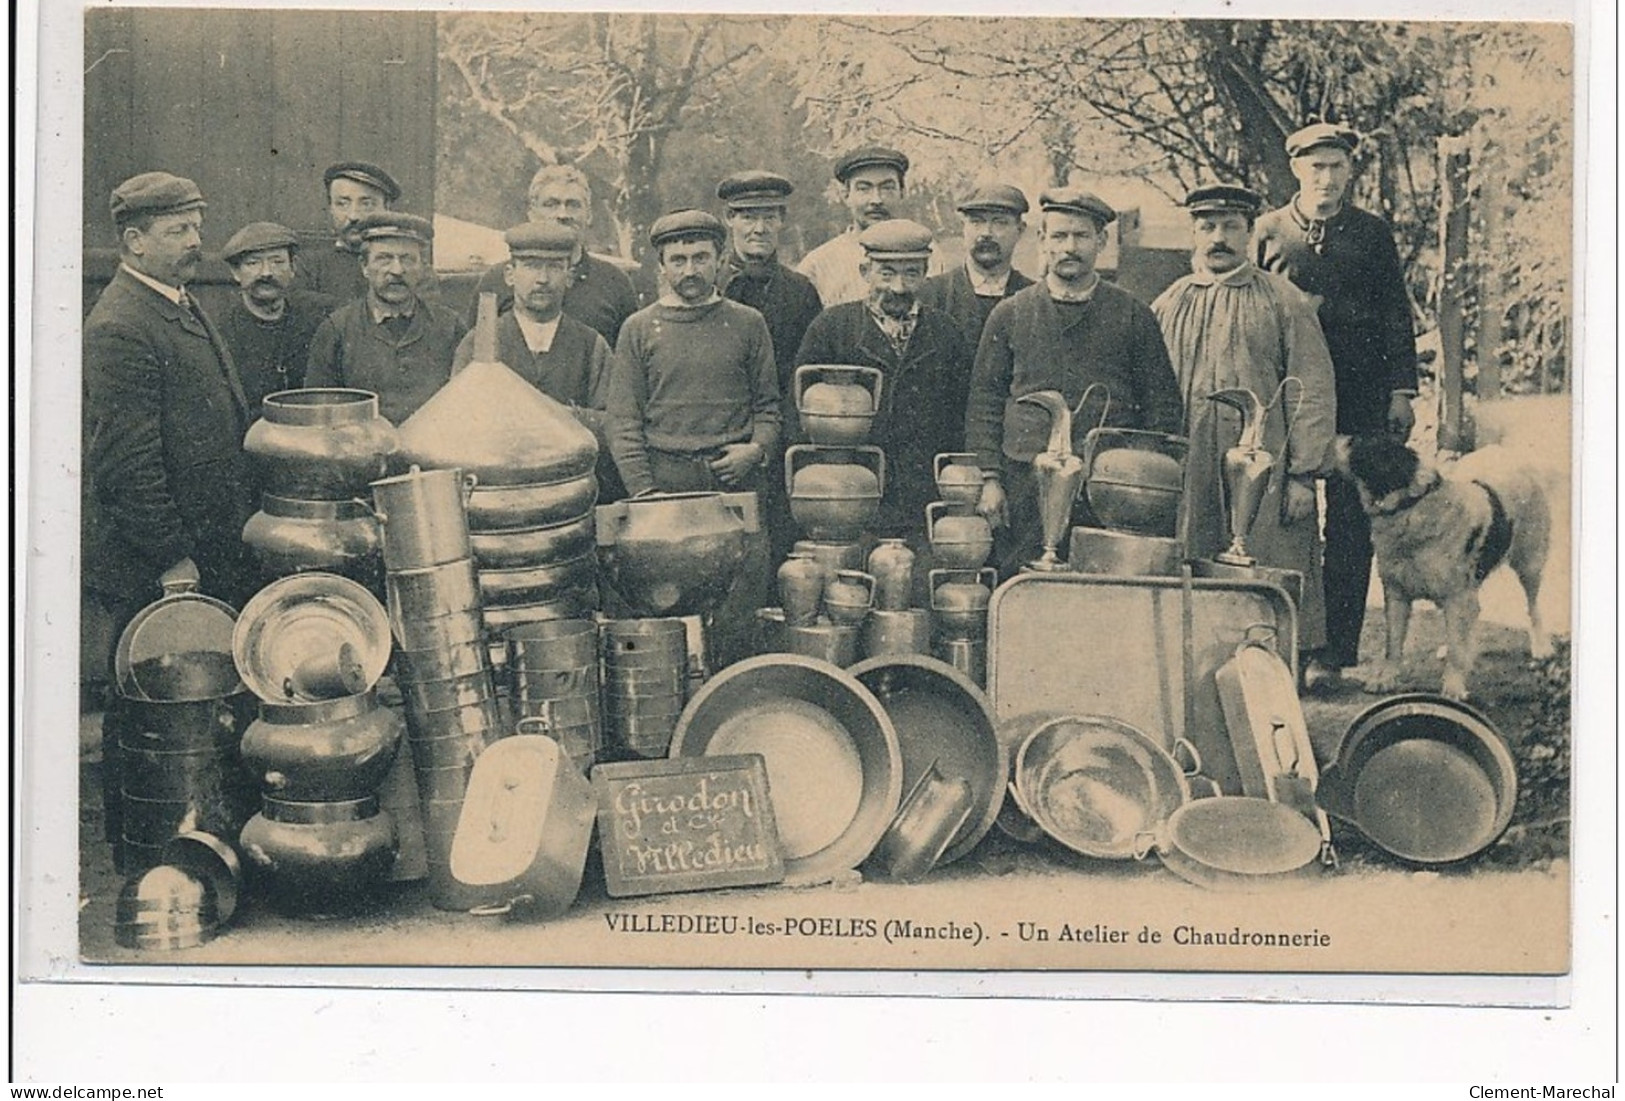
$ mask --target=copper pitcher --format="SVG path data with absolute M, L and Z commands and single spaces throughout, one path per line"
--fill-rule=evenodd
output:
M 1085 471 L 1084 462 L 1071 450 L 1072 428 L 1072 413 L 1061 393 L 1050 389 L 1017 397 L 1016 402 L 1038 405 L 1050 414 L 1051 432 L 1046 450 L 1035 455 L 1032 466 L 1038 492 L 1038 504 L 1042 528 L 1043 550 L 1041 556 L 1028 564 L 1030 569 L 1051 572 L 1067 568 L 1057 555 L 1057 548 L 1066 536 L 1071 523 L 1073 505 L 1082 488 Z
M 1221 460 L 1231 540 L 1229 548 L 1215 556 L 1217 561 L 1230 565 L 1253 566 L 1257 560 L 1247 552 L 1246 539 L 1257 518 L 1275 461 L 1274 456 L 1263 447 L 1266 408 L 1259 396 L 1247 388 L 1231 388 L 1208 394 L 1208 400 L 1229 406 L 1243 414 L 1243 425 L 1237 444 L 1226 450 Z

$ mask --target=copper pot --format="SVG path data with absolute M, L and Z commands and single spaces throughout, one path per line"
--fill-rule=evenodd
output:
M 795 369 L 792 391 L 795 397 L 801 426 L 809 440 L 816 445 L 843 446 L 861 445 L 866 441 L 881 405 L 883 374 L 878 368 L 843 365 L 804 364 Z
M 876 548 L 868 556 L 867 571 L 875 580 L 875 607 L 880 610 L 899 611 L 908 609 L 912 602 L 916 556 L 903 539 L 889 538 L 880 540 Z
M 576 520 L 591 513 L 597 501 L 599 488 L 595 474 L 587 473 L 551 482 L 513 485 L 477 485 L 466 502 L 470 530 L 478 532 L 490 532 L 531 529 Z
M 592 584 L 596 576 L 597 564 L 595 554 L 589 551 L 576 557 L 545 565 L 506 569 L 481 569 L 478 573 L 482 601 L 489 605 L 523 604 L 557 599 Z
M 810 554 L 792 552 L 777 571 L 778 590 L 786 622 L 806 626 L 816 621 L 827 580 L 826 571 Z
M 394 633 L 402 648 L 422 650 L 480 642 L 486 639 L 486 630 L 479 610 L 472 609 L 429 618 L 402 619 L 395 626 Z
M 843 626 L 860 626 L 874 604 L 876 583 L 872 576 L 861 571 L 851 570 L 837 571 L 836 578 L 826 585 L 824 593 L 824 608 L 832 623 Z
M 380 414 L 378 395 L 364 390 L 336 388 L 311 388 L 270 393 L 262 402 L 262 416 L 249 429 L 243 441 L 243 449 L 257 469 L 261 485 L 268 491 L 284 498 L 336 501 L 352 498 L 385 473 L 387 462 L 398 446 L 397 430 Z
M 473 556 L 481 569 L 494 568 L 535 567 L 575 558 L 585 553 L 592 553 L 595 543 L 593 514 L 589 512 L 582 517 L 557 524 L 526 529 L 514 529 L 497 532 L 471 532 L 470 539 Z
M 434 618 L 461 612 L 477 612 L 481 605 L 476 569 L 470 556 L 443 565 L 391 571 L 386 575 L 385 585 L 392 624 L 398 637 L 402 621 Z
M 408 709 L 418 714 L 485 702 L 496 698 L 497 693 L 489 670 L 482 670 L 474 673 L 440 679 L 403 681 L 401 685 Z
M 262 495 L 261 508 L 245 525 L 241 537 L 267 577 L 275 578 L 302 571 L 325 570 L 351 575 L 367 570 L 379 557 L 381 542 L 378 522 L 365 503 L 357 500 L 321 501 L 291 499 L 267 493 Z
M 979 501 L 984 478 L 975 454 L 969 453 L 943 453 L 935 456 L 933 470 L 940 498 L 950 506 L 950 511 L 960 515 L 972 512 Z
M 476 483 L 476 476 L 453 469 L 424 470 L 414 466 L 408 473 L 372 482 L 372 490 L 376 514 L 382 527 L 384 564 L 387 570 L 405 570 L 451 563 L 471 556 L 465 499 Z
M 241 748 L 243 763 L 270 796 L 299 801 L 353 800 L 374 794 L 387 776 L 402 737 L 403 723 L 396 713 L 379 705 L 372 691 L 344 699 L 307 703 L 261 703 L 260 716 L 245 733 Z
M 944 637 L 967 638 L 980 638 L 986 635 L 988 610 L 997 575 L 990 567 L 977 570 L 934 570 L 930 572 L 931 609 L 938 629 Z
M 992 529 L 988 520 L 978 514 L 960 515 L 950 513 L 948 503 L 939 501 L 928 504 L 925 509 L 927 533 L 934 559 L 941 568 L 958 569 L 976 569 L 983 566 L 992 552 L 994 543 Z
M 1174 535 L 1183 486 L 1183 459 L 1187 442 L 1180 437 L 1129 429 L 1101 428 L 1087 433 L 1084 450 L 1085 494 L 1092 512 L 1107 527 L 1164 538 Z
M 243 828 L 239 842 L 248 864 L 264 882 L 266 896 L 275 908 L 303 916 L 325 916 L 351 913 L 373 902 L 395 859 L 396 832 L 393 820 L 379 809 L 376 797 L 339 802 L 301 802 L 265 797 L 262 809 Z
M 648 494 L 596 509 L 599 545 L 606 549 L 607 575 L 615 590 L 642 614 L 659 616 L 694 614 L 708 610 L 725 597 L 744 558 L 746 533 L 757 529 L 757 496 L 753 493 L 694 493 Z
M 885 484 L 885 453 L 874 447 L 823 449 L 806 445 L 794 445 L 785 452 L 786 488 L 793 520 L 813 539 L 837 542 L 854 542 L 877 517 Z

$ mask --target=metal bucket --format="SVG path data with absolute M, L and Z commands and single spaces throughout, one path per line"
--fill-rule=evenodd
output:
M 547 699 L 580 696 L 598 696 L 600 682 L 598 665 L 594 663 L 577 668 L 548 670 L 534 669 L 516 669 L 511 671 L 514 698 Z
M 578 556 L 542 565 L 508 569 L 480 568 L 478 578 L 482 601 L 486 604 L 500 606 L 555 601 L 582 590 L 595 581 L 598 567 L 596 553 L 590 550 Z
M 375 509 L 382 529 L 385 570 L 403 570 L 447 564 L 472 556 L 466 512 L 466 494 L 473 489 L 476 479 L 455 469 L 422 470 L 414 467 L 409 473 L 376 481 L 371 484 Z
M 416 742 L 460 735 L 486 734 L 502 726 L 501 703 L 494 698 L 440 710 L 419 711 L 409 710 L 407 716 L 410 740 Z
M 596 667 L 599 657 L 599 632 L 596 623 L 585 620 L 557 620 L 549 622 L 521 624 L 503 632 L 508 645 L 509 667 L 515 670 L 550 670 L 579 668 L 590 664 Z
M 482 670 L 476 673 L 436 680 L 403 681 L 401 685 L 407 709 L 418 714 L 474 704 L 496 699 L 497 693 L 490 670 Z
M 644 667 L 686 666 L 688 650 L 686 626 L 680 618 L 614 619 L 605 624 L 602 634 L 605 665 L 623 668 Z
M 486 629 L 479 609 L 471 609 L 433 618 L 403 619 L 393 625 L 394 633 L 401 647 L 408 650 L 426 650 L 484 641 L 486 637 Z
M 486 626 L 493 631 L 505 631 L 518 626 L 562 620 L 576 620 L 592 614 L 598 608 L 599 596 L 596 582 L 579 584 L 555 599 L 524 603 L 506 604 L 483 609 Z
M 473 559 L 466 557 L 440 565 L 414 569 L 393 570 L 386 574 L 385 585 L 392 625 L 397 627 L 402 621 L 434 618 L 459 612 L 476 611 L 481 607 L 480 592 Z
M 401 681 L 407 684 L 469 676 L 489 670 L 491 665 L 489 649 L 483 641 L 456 644 L 434 649 L 399 649 L 397 653 L 401 661 Z

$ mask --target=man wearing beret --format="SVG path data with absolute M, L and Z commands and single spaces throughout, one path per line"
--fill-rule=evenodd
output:
M 844 188 L 844 198 L 853 222 L 845 232 L 807 253 L 797 269 L 812 281 L 825 308 L 844 303 L 862 301 L 869 295 L 869 285 L 858 269 L 866 256 L 858 238 L 863 231 L 878 222 L 898 217 L 898 207 L 910 161 L 900 150 L 872 145 L 851 151 L 836 161 L 833 177 Z M 943 270 L 940 258 L 933 249 L 926 274 L 933 275 Z
M 382 415 L 398 427 L 449 379 L 453 355 L 466 330 L 460 317 L 448 307 L 423 299 L 418 290 L 428 266 L 433 227 L 425 218 L 395 212 L 369 215 L 358 221 L 353 229 L 361 244 L 361 264 L 369 288 L 364 296 L 342 306 L 320 325 L 313 340 L 305 384 L 314 387 L 353 387 L 378 393 Z
M 303 386 L 310 346 L 317 328 L 339 303 L 328 296 L 292 287 L 297 269 L 298 238 L 290 229 L 273 222 L 254 222 L 242 228 L 227 241 L 223 255 L 240 290 L 220 319 L 219 328 L 236 364 L 252 416 L 259 415 L 262 400 L 267 394 Z
M 1345 127 L 1323 123 L 1300 129 L 1285 141 L 1300 190 L 1286 206 L 1263 215 L 1258 222 L 1255 247 L 1258 266 L 1286 276 L 1304 292 L 1319 299 L 1318 315 L 1331 356 L 1336 382 L 1336 429 L 1343 435 L 1390 433 L 1405 438 L 1415 422 L 1411 404 L 1418 387 L 1413 321 L 1403 273 L 1390 226 L 1380 217 L 1350 205 L 1348 195 L 1359 136 Z M 1357 664 L 1372 558 L 1369 523 L 1352 484 L 1335 477 L 1326 481 L 1325 553 L 1324 573 L 1327 643 L 1306 665 L 1305 684 L 1313 688 L 1336 682 L 1344 668 Z
M 729 239 L 721 269 L 720 290 L 725 297 L 761 312 L 771 335 L 784 420 L 788 424 L 794 418 L 793 374 L 797 351 L 808 327 L 822 308 L 818 293 L 808 278 L 780 264 L 777 255 L 793 184 L 781 175 L 759 170 L 736 173 L 720 182 L 715 193 L 725 205 Z M 775 561 L 788 553 L 796 535 L 783 485 L 783 452 L 777 449 L 768 459 L 765 481 L 765 502 Z
M 612 348 L 616 344 L 622 323 L 639 308 L 637 293 L 627 273 L 611 261 L 590 253 L 585 247 L 586 233 L 592 223 L 593 203 L 589 180 L 580 169 L 567 165 L 545 165 L 533 176 L 527 195 L 527 220 L 534 223 L 555 222 L 578 232 L 583 243 L 574 262 L 563 302 L 563 313 L 598 331 Z M 466 317 L 468 326 L 473 326 L 480 293 L 497 293 L 499 312 L 506 312 L 513 304 L 513 292 L 506 282 L 506 265 L 498 264 L 489 269 L 478 282 L 474 303 Z
M 720 220 L 700 210 L 681 210 L 658 218 L 649 232 L 666 292 L 653 304 L 632 315 L 623 326 L 614 357 L 608 406 L 610 444 L 627 492 L 738 491 L 761 493 L 767 457 L 779 447 L 779 394 L 770 333 L 760 312 L 722 297 L 716 290 L 719 260 L 726 233 Z M 715 616 L 717 654 L 726 663 L 749 654 L 755 609 L 766 602 L 769 562 L 767 533 L 757 531 L 747 541 L 747 554 L 732 590 Z
M 611 351 L 600 333 L 561 311 L 581 244 L 579 232 L 560 223 L 550 221 L 513 226 L 504 236 L 511 255 L 504 272 L 513 307 L 496 320 L 497 359 L 551 398 L 570 407 L 575 416 L 599 438 L 600 501 L 609 501 L 623 496 L 609 452 L 605 427 Z M 453 362 L 454 373 L 472 361 L 476 335 L 470 331 L 457 347 Z
M 205 202 L 194 182 L 162 172 L 147 172 L 125 181 L 112 191 L 110 206 L 120 245 L 120 268 L 87 317 L 84 338 L 84 437 L 86 494 L 83 536 L 83 584 L 89 629 L 93 620 L 112 627 L 112 640 L 139 608 L 160 597 L 160 586 L 187 582 L 238 607 L 253 592 L 254 572 L 244 553 L 240 531 L 254 509 L 250 474 L 241 446 L 251 413 L 228 349 L 186 287 L 202 261 L 201 232 Z
M 977 351 L 966 418 L 966 447 L 977 453 L 985 481 L 977 511 L 1002 530 L 997 551 L 1001 576 L 1010 576 L 1040 552 L 1042 533 L 1031 460 L 1047 445 L 1050 419 L 1040 407 L 1014 400 L 1035 391 L 1058 390 L 1073 409 L 1074 450 L 1079 452 L 1086 432 L 1102 422 L 1113 426 L 1177 433 L 1183 430 L 1183 410 L 1179 390 L 1157 320 L 1148 307 L 1116 286 L 1101 280 L 1093 267 L 1116 213 L 1104 200 L 1080 188 L 1064 186 L 1041 195 L 1040 246 L 1047 267 L 1043 280 L 994 306 Z
M 932 464 L 935 454 L 962 449 L 965 405 L 974 352 L 949 316 L 920 302 L 931 243 L 930 229 L 912 221 L 897 219 L 875 223 L 859 236 L 866 257 L 859 266 L 870 292 L 863 301 L 839 304 L 826 309 L 812 322 L 797 354 L 797 363 L 847 364 L 877 368 L 882 372 L 881 405 L 870 439 L 885 451 L 887 471 L 876 535 L 909 539 L 917 555 L 926 552 L 924 508 L 937 497 Z M 916 576 L 923 579 L 926 569 L 917 567 Z
M 323 174 L 326 207 L 332 233 L 307 235 L 299 267 L 299 282 L 305 289 L 324 294 L 342 303 L 366 294 L 367 282 L 361 270 L 361 248 L 353 230 L 362 218 L 389 210 L 401 195 L 401 188 L 389 173 L 377 165 L 359 161 L 346 161 L 331 165 Z
M 1026 228 L 1024 217 L 1030 207 L 1022 190 L 1004 183 L 975 188 L 956 208 L 962 216 L 966 259 L 960 268 L 928 278 L 921 292 L 922 303 L 947 313 L 958 325 L 974 349 L 978 345 L 988 318 L 997 303 L 1030 285 L 1033 281 L 1012 267 L 1013 253 Z
M 1262 565 L 1302 573 L 1303 587 L 1298 618 L 1299 648 L 1306 651 L 1324 644 L 1325 628 L 1320 579 L 1320 545 L 1315 480 L 1329 471 L 1335 419 L 1335 393 L 1330 356 L 1316 316 L 1315 303 L 1282 276 L 1260 271 L 1249 258 L 1253 225 L 1262 207 L 1262 197 L 1243 187 L 1218 185 L 1194 189 L 1185 200 L 1193 228 L 1192 274 L 1174 283 L 1153 304 L 1183 390 L 1189 440 L 1180 531 L 1189 557 L 1210 559 L 1227 548 L 1230 536 L 1221 465 L 1225 452 L 1238 443 L 1243 422 L 1239 412 L 1206 399 L 1216 391 L 1235 388 L 1249 389 L 1268 404 L 1263 445 L 1276 459 L 1258 516 L 1246 539 L 1247 549 Z

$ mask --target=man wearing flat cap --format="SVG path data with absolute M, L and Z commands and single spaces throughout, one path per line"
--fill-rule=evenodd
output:
M 1319 299 L 1318 317 L 1330 351 L 1336 382 L 1336 428 L 1340 435 L 1392 433 L 1405 438 L 1415 422 L 1412 404 L 1418 385 L 1414 327 L 1404 274 L 1389 224 L 1379 216 L 1354 207 L 1347 199 L 1360 135 L 1340 125 L 1319 123 L 1290 134 L 1285 143 L 1300 190 L 1286 206 L 1262 215 L 1256 228 L 1255 257 L 1260 268 L 1284 275 L 1307 294 Z M 1343 669 L 1357 664 L 1373 555 L 1369 523 L 1353 486 L 1342 478 L 1326 481 L 1324 588 L 1327 642 L 1306 664 L 1305 684 L 1314 689 L 1337 681 Z
M 857 238 L 865 230 L 878 222 L 899 217 L 898 205 L 902 197 L 909 159 L 897 149 L 871 145 L 848 152 L 837 161 L 832 175 L 844 190 L 844 200 L 853 220 L 850 227 L 841 234 L 806 254 L 797 270 L 812 281 L 825 308 L 866 299 L 870 288 L 858 269 L 866 255 Z M 940 258 L 933 249 L 926 274 L 933 275 L 942 270 Z
M 306 378 L 307 387 L 355 387 L 378 393 L 382 415 L 398 427 L 449 379 L 454 352 L 466 331 L 461 318 L 448 307 L 424 299 L 418 290 L 429 261 L 433 229 L 427 219 L 399 212 L 371 214 L 358 221 L 352 230 L 360 242 L 362 270 L 367 280 L 367 294 L 338 308 L 318 329 L 313 340 Z
M 250 472 L 240 445 L 251 414 L 231 356 L 214 325 L 187 289 L 201 262 L 204 200 L 193 181 L 162 172 L 147 172 L 125 181 L 112 191 L 110 207 L 120 247 L 120 267 L 87 316 L 84 335 L 84 432 L 85 511 L 82 549 L 87 631 L 112 626 L 105 652 L 94 655 L 98 663 L 111 660 L 111 643 L 137 610 L 161 596 L 161 586 L 185 581 L 237 607 L 253 593 L 254 571 L 244 552 L 240 531 L 255 508 Z
M 1032 284 L 1032 280 L 1012 267 L 1013 253 L 1026 228 L 1024 218 L 1030 206 L 1022 190 L 1007 184 L 992 184 L 976 188 L 956 206 L 962 217 L 966 259 L 962 267 L 928 278 L 921 292 L 921 301 L 952 316 L 974 349 L 978 344 L 990 313 L 997 303 Z
M 599 438 L 600 501 L 608 501 L 623 496 L 609 453 L 605 428 L 611 352 L 601 333 L 562 312 L 562 307 L 582 242 L 579 232 L 558 222 L 531 222 L 509 229 L 504 236 L 511 256 L 505 267 L 506 284 L 513 296 L 512 307 L 496 319 L 497 359 L 551 398 L 570 407 L 575 416 Z M 472 361 L 476 335 L 470 331 L 457 347 L 453 362 L 454 373 Z
M 362 218 L 388 211 L 401 196 L 401 189 L 392 176 L 380 166 L 360 161 L 345 161 L 330 165 L 322 176 L 331 233 L 306 234 L 299 266 L 299 283 L 306 289 L 327 295 L 342 303 L 366 294 L 367 282 L 361 270 L 360 243 L 353 231 Z
M 612 260 L 590 253 L 584 245 L 593 219 L 593 200 L 587 175 L 574 166 L 552 164 L 541 167 L 534 175 L 527 192 L 527 220 L 534 223 L 555 222 L 579 233 L 581 241 L 563 300 L 563 313 L 598 331 L 613 348 L 625 320 L 639 308 L 638 295 L 628 274 Z M 480 293 L 497 293 L 499 312 L 507 312 L 514 300 L 512 288 L 506 283 L 506 264 L 490 267 L 477 284 L 474 302 L 464 319 L 471 328 L 475 320 Z
M 866 257 L 859 266 L 869 291 L 864 300 L 835 305 L 822 312 L 810 326 L 797 355 L 797 364 L 845 364 L 877 368 L 882 372 L 881 405 L 869 438 L 885 452 L 887 472 L 875 535 L 908 539 L 917 555 L 926 554 L 924 508 L 937 496 L 932 468 L 935 454 L 962 449 L 965 404 L 974 352 L 949 316 L 920 302 L 919 291 L 925 280 L 932 236 L 929 228 L 908 220 L 894 219 L 873 224 L 859 236 Z M 916 577 L 925 578 L 924 561 L 917 563 Z
M 1152 305 L 1171 355 L 1184 398 L 1188 444 L 1180 529 L 1188 558 L 1210 559 L 1227 548 L 1230 538 L 1221 464 L 1225 452 L 1239 442 L 1243 417 L 1238 410 L 1207 400 L 1216 391 L 1244 387 L 1267 404 L 1263 447 L 1276 458 L 1257 520 L 1246 536 L 1247 549 L 1263 566 L 1299 572 L 1304 578 L 1298 612 L 1299 649 L 1308 650 L 1324 644 L 1325 628 L 1320 579 L 1320 543 L 1315 481 L 1329 472 L 1335 420 L 1335 393 L 1330 356 L 1316 316 L 1314 303 L 1283 276 L 1260 271 L 1250 259 L 1252 227 L 1262 207 L 1261 196 L 1243 187 L 1216 185 L 1194 189 L 1185 200 L 1193 231 L 1192 273 L 1174 283 Z
M 1173 433 L 1183 429 L 1183 410 L 1179 390 L 1158 323 L 1148 307 L 1115 285 L 1101 280 L 1093 267 L 1117 213 L 1104 200 L 1079 187 L 1047 190 L 1040 198 L 1040 248 L 1047 269 L 1042 280 L 994 306 L 977 351 L 966 418 L 966 449 L 977 453 L 985 481 L 977 511 L 1001 530 L 996 551 L 1001 576 L 1010 576 L 1040 552 L 1042 534 L 1032 460 L 1046 446 L 1051 424 L 1043 408 L 1014 399 L 1036 391 L 1057 390 L 1075 411 L 1073 449 L 1080 452 L 1085 434 L 1098 424 Z M 1085 503 L 1076 506 L 1075 521 L 1090 523 Z
M 317 328 L 339 303 L 328 296 L 291 286 L 296 279 L 299 239 L 289 228 L 273 222 L 254 222 L 241 228 L 227 242 L 222 254 L 240 291 L 222 315 L 218 326 L 234 360 L 253 416 L 258 416 L 263 398 L 270 393 L 303 386 L 311 343 Z
M 796 354 L 807 329 L 822 307 L 817 291 L 807 277 L 784 266 L 777 258 L 781 234 L 787 215 L 787 202 L 794 189 L 792 182 L 779 174 L 754 169 L 729 176 L 719 183 L 715 192 L 725 206 L 729 239 L 721 265 L 720 290 L 725 297 L 761 312 L 771 335 L 781 400 L 781 413 L 787 425 L 793 418 L 792 376 Z M 777 449 L 769 457 L 765 474 L 765 504 L 774 560 L 781 559 L 790 551 L 795 535 L 784 488 L 782 449 Z
M 665 291 L 657 301 L 627 319 L 615 348 L 608 405 L 610 446 L 628 492 L 732 491 L 761 493 L 768 456 L 779 448 L 780 411 L 777 378 L 770 333 L 760 312 L 722 297 L 716 290 L 719 260 L 726 234 L 722 222 L 702 210 L 680 210 L 658 218 L 649 232 Z M 725 664 L 750 653 L 755 609 L 766 602 L 769 566 L 767 533 L 758 531 L 747 539 L 746 557 L 732 590 L 714 616 L 716 651 Z

